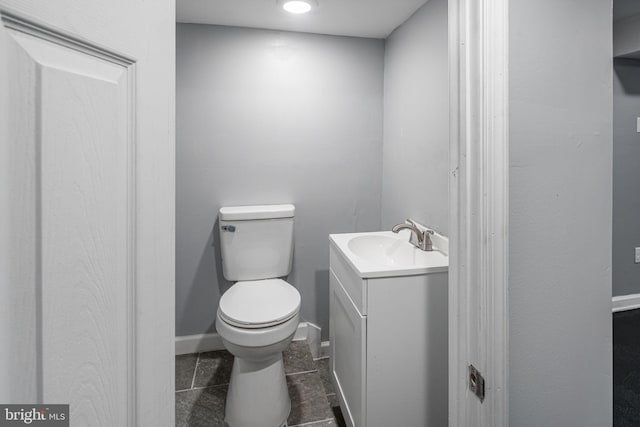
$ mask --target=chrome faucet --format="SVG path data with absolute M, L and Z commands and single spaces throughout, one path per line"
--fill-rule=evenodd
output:
M 433 247 L 431 237 L 434 233 L 434 231 L 426 228 L 422 232 L 413 220 L 407 219 L 405 223 L 401 223 L 394 226 L 391 231 L 397 234 L 400 230 L 407 229 L 412 231 L 409 242 L 419 249 L 425 251 L 432 251 Z

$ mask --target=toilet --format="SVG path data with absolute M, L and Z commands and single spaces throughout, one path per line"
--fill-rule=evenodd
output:
M 298 326 L 301 297 L 298 290 L 281 278 L 290 274 L 293 257 L 293 228 L 295 208 L 292 204 L 224 207 L 219 210 L 220 243 L 224 278 L 235 283 L 222 295 L 217 312 L 216 328 L 227 350 L 235 356 L 226 400 L 225 421 L 230 427 L 276 427 L 285 426 L 291 407 L 285 376 L 282 353 L 291 342 Z

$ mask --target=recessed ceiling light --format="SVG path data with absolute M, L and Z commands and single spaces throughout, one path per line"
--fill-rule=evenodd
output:
M 317 6 L 317 1 L 311 0 L 278 0 L 278 4 L 286 11 L 293 14 L 303 14 L 308 12 L 312 10 L 314 6 Z

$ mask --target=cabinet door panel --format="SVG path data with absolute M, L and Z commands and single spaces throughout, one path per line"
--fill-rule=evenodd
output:
M 447 427 L 448 406 L 448 277 L 446 273 L 436 273 L 426 275 L 375 279 L 369 280 L 367 328 L 367 400 L 377 404 L 367 405 L 368 427 L 406 426 L 435 427 Z
M 347 424 L 353 427 L 360 427 L 365 426 L 365 400 L 366 380 L 364 374 L 366 367 L 365 353 L 366 343 L 366 317 L 361 316 L 347 294 L 334 272 L 330 269 L 330 279 L 331 297 L 330 306 L 332 323 L 331 328 L 332 355 L 331 359 L 332 375 L 342 406 Z
M 330 248 L 330 265 L 337 277 L 340 277 L 340 283 L 359 312 L 366 317 L 367 314 L 367 309 L 366 304 L 367 280 L 360 278 L 348 263 L 346 259 L 332 246 Z

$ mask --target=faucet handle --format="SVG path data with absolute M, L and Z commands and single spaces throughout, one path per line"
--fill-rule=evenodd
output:
M 415 221 L 409 218 L 408 217 L 405 221 L 409 224 L 413 225 L 416 229 L 420 231 L 424 234 L 426 235 L 427 234 L 432 235 L 435 233 L 434 230 L 428 228 L 423 226 L 419 226 Z

